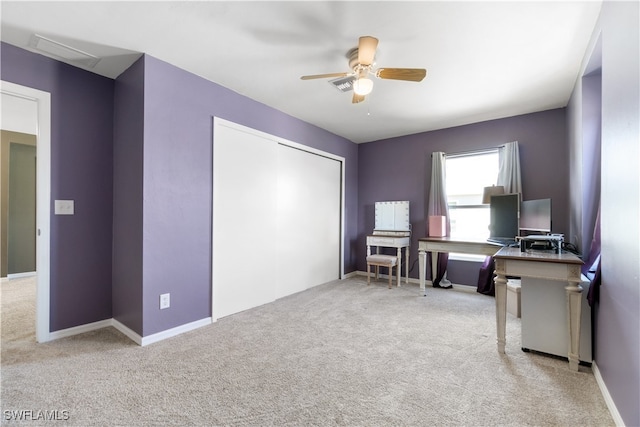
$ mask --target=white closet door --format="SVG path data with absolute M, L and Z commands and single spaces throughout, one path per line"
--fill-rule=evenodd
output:
M 276 212 L 277 177 L 276 170 L 278 150 L 275 142 L 250 133 L 216 125 L 214 141 L 213 194 L 213 259 L 212 276 L 213 286 L 212 319 L 216 319 L 273 301 L 275 297 L 276 265 L 276 248 L 274 242 L 277 235 Z
M 320 155 L 283 145 L 278 145 L 277 250 L 278 270 L 276 297 L 281 297 L 321 284 L 340 278 L 341 187 L 341 162 Z
M 341 278 L 342 161 L 300 149 L 305 147 L 216 118 L 214 130 L 212 297 L 212 318 L 215 319 L 267 303 L 284 296 Z

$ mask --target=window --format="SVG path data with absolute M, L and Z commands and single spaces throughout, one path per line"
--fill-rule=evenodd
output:
M 499 167 L 499 160 L 498 150 L 483 151 L 477 153 L 458 155 L 446 155 L 446 188 L 451 226 L 451 237 L 475 240 L 486 240 L 489 236 L 490 213 L 488 205 L 483 205 L 482 200 L 484 187 L 496 184 Z

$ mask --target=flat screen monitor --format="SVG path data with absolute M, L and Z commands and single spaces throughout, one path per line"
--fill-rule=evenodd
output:
M 495 195 L 490 198 L 490 238 L 511 239 L 515 239 L 519 232 L 519 217 L 520 197 L 518 193 L 513 194 Z
M 533 200 L 523 201 L 521 205 L 520 218 L 520 230 L 526 232 L 550 233 L 552 229 L 551 208 L 551 199 L 539 199 Z

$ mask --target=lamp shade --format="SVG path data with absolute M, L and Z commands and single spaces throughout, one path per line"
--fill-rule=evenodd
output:
M 373 82 L 370 78 L 362 77 L 356 80 L 353 85 L 353 89 L 356 94 L 361 96 L 368 95 L 372 90 L 373 86 Z
M 504 186 L 494 186 L 496 185 L 488 187 L 484 187 L 482 203 L 485 204 L 489 204 L 491 200 L 491 196 L 504 194 Z

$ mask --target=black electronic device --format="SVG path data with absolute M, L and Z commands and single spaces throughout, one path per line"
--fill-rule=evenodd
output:
M 519 232 L 519 219 L 520 197 L 518 193 L 512 193 L 514 194 L 493 195 L 490 200 L 490 239 L 496 240 L 497 239 L 504 241 L 514 241 Z
M 552 229 L 551 204 L 551 199 L 547 198 L 548 199 L 542 199 L 522 201 L 520 211 L 519 228 L 521 232 L 521 235 L 536 234 L 546 234 L 551 233 Z
M 529 250 L 548 251 L 552 251 L 558 255 L 562 252 L 564 237 L 562 234 L 552 234 L 550 235 L 532 235 L 519 238 L 520 248 L 521 252 L 525 252 Z

